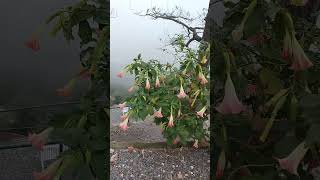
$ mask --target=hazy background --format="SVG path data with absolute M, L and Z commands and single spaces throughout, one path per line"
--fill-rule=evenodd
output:
M 120 71 L 134 59 L 141 52 L 143 60 L 157 59 L 163 62 L 173 62 L 173 56 L 161 50 L 168 41 L 170 36 L 178 33 L 185 32 L 182 27 L 182 26 L 170 21 L 158 19 L 159 20 L 153 20 L 149 17 L 142 17 L 135 14 L 137 12 L 143 12 L 155 6 L 167 10 L 173 9 L 176 5 L 190 12 L 191 17 L 195 17 L 204 12 L 204 8 L 208 9 L 209 0 L 129 0 L 111 0 L 111 7 L 110 5 L 111 13 L 111 60 L 111 95 L 116 96 L 120 94 L 127 94 L 127 88 L 132 85 L 132 78 L 126 77 L 123 79 L 116 77 L 116 73 Z M 222 14 L 222 9 L 217 6 L 217 15 Z

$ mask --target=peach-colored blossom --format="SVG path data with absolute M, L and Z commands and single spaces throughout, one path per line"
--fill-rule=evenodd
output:
M 118 74 L 117 72 L 117 77 L 122 78 L 124 77 L 124 73 L 123 72 L 119 72 Z
M 223 177 L 225 165 L 226 165 L 226 156 L 224 151 L 222 151 L 219 156 L 218 163 L 217 162 L 216 177 L 217 179 L 221 179 Z
M 199 147 L 198 144 L 198 140 L 195 140 L 195 141 L 193 145 L 194 148 L 198 148 Z
M 168 125 L 167 126 L 171 128 L 172 127 L 174 126 L 174 120 L 173 115 L 171 112 L 169 119 Z
M 204 85 L 209 82 L 207 81 L 209 80 L 207 80 L 202 72 L 201 71 L 198 75 L 198 79 L 200 82 L 200 84 Z
M 201 110 L 196 113 L 198 117 L 202 117 L 203 119 L 204 115 L 204 114 L 206 110 L 206 106 L 204 106 Z
M 299 176 L 298 175 L 297 169 L 302 159 L 303 159 L 309 148 L 310 147 L 306 147 L 306 143 L 304 141 L 300 143 L 287 157 L 279 159 L 280 158 L 276 158 L 278 161 L 281 168 L 286 170 L 292 174 Z
M 163 116 L 161 111 L 161 107 L 158 111 L 154 112 L 154 116 L 157 118 L 162 118 Z
M 145 89 L 148 90 L 150 90 L 151 85 L 150 87 L 149 77 L 148 79 L 147 77 Z
M 126 105 L 126 102 L 122 103 L 117 106 L 121 109 L 119 110 L 123 110 Z
M 59 168 L 63 162 L 63 159 L 61 158 L 55 161 L 51 164 L 50 163 L 49 167 L 40 173 L 36 172 L 33 173 L 34 178 L 37 180 L 53 180 L 55 177 L 55 175 L 59 169 Z
M 125 131 L 128 129 L 128 125 L 129 117 L 128 117 L 122 121 L 119 125 L 120 128 Z
M 158 88 L 160 87 L 160 81 L 158 77 L 158 75 L 156 78 L 155 87 Z
M 50 127 L 44 130 L 40 133 L 39 134 L 31 133 L 33 134 L 29 133 L 28 136 L 28 141 L 30 141 L 33 147 L 34 147 L 38 150 L 43 150 L 43 147 L 47 141 L 50 134 L 54 129 L 55 128 Z
M 180 91 L 178 95 L 176 96 L 180 99 L 184 98 L 188 95 L 184 92 L 183 86 L 182 88 L 182 84 L 180 87 Z
M 129 93 L 133 92 L 134 88 L 134 86 L 133 86 L 129 88 L 128 91 Z
M 215 109 L 222 114 L 237 114 L 244 110 L 245 110 L 245 108 L 239 100 L 236 93 L 233 83 L 229 74 L 228 73 L 227 78 L 225 85 L 225 91 L 224 98 L 220 105 L 217 107 Z

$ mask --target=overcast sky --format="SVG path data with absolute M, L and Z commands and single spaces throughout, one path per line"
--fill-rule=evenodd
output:
M 111 0 L 111 42 L 111 86 L 120 83 L 118 82 L 129 83 L 127 86 L 130 86 L 130 80 L 126 79 L 119 81 L 120 79 L 115 77 L 115 74 L 120 71 L 123 67 L 131 62 L 134 57 L 141 53 L 143 59 L 147 60 L 152 58 L 160 60 L 163 62 L 172 62 L 173 60 L 171 55 L 163 52 L 160 48 L 162 48 L 168 40 L 168 36 L 178 33 L 184 32 L 182 27 L 176 23 L 164 20 L 153 20 L 148 17 L 142 17 L 135 14 L 137 12 L 145 11 L 150 8 L 155 6 L 167 10 L 173 9 L 176 5 L 190 12 L 191 15 L 197 16 L 202 13 L 204 8 L 208 9 L 209 0 L 130 0 Z M 163 41 L 159 40 L 163 38 Z

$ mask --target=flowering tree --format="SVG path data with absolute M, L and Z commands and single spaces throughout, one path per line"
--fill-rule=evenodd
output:
M 56 161 L 51 164 L 47 169 L 40 173 L 34 172 L 35 179 L 42 180 L 58 179 L 66 172 L 71 172 L 76 179 L 82 179 L 86 180 L 95 179 L 105 179 L 108 177 L 107 166 L 108 153 L 106 153 L 108 140 L 107 130 L 108 122 L 108 114 L 109 103 L 108 98 L 109 91 L 108 87 L 109 81 L 108 64 L 109 52 L 107 51 L 109 38 L 109 1 L 105 0 L 82 0 L 72 6 L 61 9 L 48 18 L 46 24 L 56 20 L 53 29 L 50 34 L 54 36 L 61 31 L 67 41 L 73 40 L 75 27 L 77 27 L 77 34 L 80 39 L 80 61 L 83 69 L 78 73 L 62 88 L 57 89 L 58 95 L 65 96 L 69 96 L 74 88 L 77 81 L 84 78 L 89 80 L 89 85 L 81 100 L 80 108 L 71 113 L 63 114 L 58 114 L 52 119 L 49 127 L 38 134 L 33 133 L 29 135 L 29 139 L 33 146 L 41 151 L 48 138 L 57 140 L 62 144 L 66 145 L 70 148 L 61 154 Z M 40 44 L 36 34 L 25 44 L 34 51 L 40 51 Z
M 135 78 L 134 84 L 127 91 L 133 94 L 118 106 L 121 109 L 128 105 L 131 109 L 125 114 L 121 118 L 120 128 L 124 130 L 128 130 L 128 122 L 129 118 L 137 120 L 140 119 L 144 120 L 148 115 L 153 116 L 156 124 L 161 126 L 162 131 L 169 144 L 175 144 L 179 142 L 185 144 L 190 140 L 194 141 L 194 147 L 198 147 L 198 142 L 205 140 L 208 135 L 205 131 L 204 126 L 204 122 L 208 117 L 209 101 L 209 85 L 208 81 L 209 75 L 208 60 L 210 46 L 206 43 L 202 43 L 198 51 L 192 49 L 185 46 L 183 37 L 179 36 L 175 41 L 174 46 L 178 56 L 178 61 L 173 64 L 161 64 L 158 60 L 143 61 L 141 55 L 134 59 L 133 62 L 125 67 L 124 71 L 119 73 L 118 77 L 122 78 L 125 73 L 133 74 Z
M 319 113 L 314 110 L 320 107 L 319 90 L 320 84 L 319 77 L 319 28 L 314 25 L 319 14 L 319 4 L 315 6 L 315 1 L 292 1 L 261 0 L 241 1 L 237 2 L 225 1 L 226 14 L 222 27 L 212 25 L 208 22 L 211 18 L 208 12 L 205 33 L 205 40 L 211 44 L 210 54 L 212 87 L 213 93 L 211 97 L 212 126 L 213 154 L 212 170 L 214 179 L 313 179 L 315 167 L 319 166 L 318 156 L 319 152 Z M 214 0 L 209 2 L 214 5 Z M 311 6 L 316 7 L 312 11 Z

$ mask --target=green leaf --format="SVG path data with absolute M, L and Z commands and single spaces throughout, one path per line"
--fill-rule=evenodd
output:
M 306 142 L 309 144 L 313 144 L 315 143 L 320 144 L 320 124 L 313 124 L 309 129 L 307 133 Z
M 280 91 L 283 87 L 281 80 L 278 78 L 274 72 L 266 68 L 263 68 L 259 74 L 259 77 L 261 82 L 265 88 L 265 90 L 264 88 L 265 93 L 270 94 L 275 94 Z
M 82 40 L 81 44 L 86 44 L 90 42 L 91 40 L 92 42 L 92 31 L 88 21 L 86 20 L 82 21 L 79 24 L 78 34 L 81 40 Z
M 260 31 L 261 28 L 265 20 L 264 13 L 264 9 L 262 8 L 257 8 L 259 7 L 255 8 L 251 15 L 248 18 L 245 23 L 244 30 L 244 36 L 246 37 L 250 37 L 250 36 L 255 34 Z

